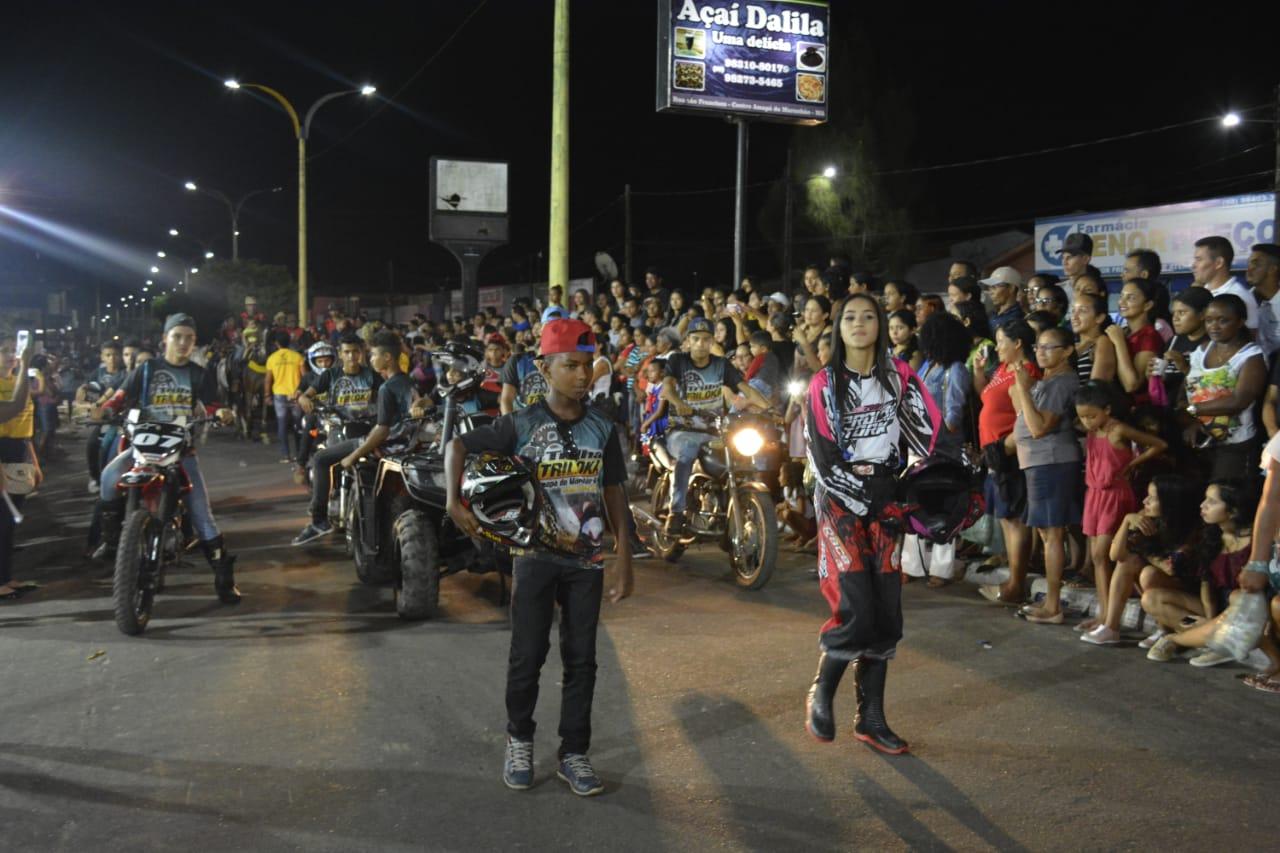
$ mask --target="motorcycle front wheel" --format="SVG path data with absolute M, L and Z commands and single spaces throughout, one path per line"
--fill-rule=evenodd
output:
M 141 509 L 131 513 L 125 521 L 117 550 L 113 582 L 113 603 L 114 619 L 119 630 L 126 635 L 135 636 L 145 631 L 151 615 L 155 592 L 142 579 L 154 569 L 154 555 L 158 556 L 160 526 L 147 510 Z
M 735 583 L 743 589 L 758 590 L 767 584 L 775 568 L 778 544 L 776 509 L 767 493 L 751 490 L 740 492 L 737 498 L 738 508 L 736 525 L 731 518 L 731 536 L 736 546 L 730 551 Z

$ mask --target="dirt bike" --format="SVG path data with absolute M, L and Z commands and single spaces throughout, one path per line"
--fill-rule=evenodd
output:
M 649 441 L 652 485 L 650 511 L 634 507 L 638 528 L 643 530 L 655 554 L 675 563 L 690 544 L 700 541 L 714 541 L 729 554 L 735 582 L 740 588 L 756 590 L 766 585 L 775 569 L 779 537 L 775 504 L 769 488 L 763 481 L 754 460 L 768 452 L 777 441 L 778 430 L 772 417 L 753 414 L 727 414 L 716 416 L 711 432 L 716 436 L 701 447 L 688 484 L 687 500 L 688 522 L 685 532 L 674 537 L 665 530 L 676 461 L 661 438 Z
M 135 411 L 125 423 L 134 465 L 120 477 L 117 488 L 126 494 L 126 511 L 116 554 L 113 581 L 113 606 L 116 625 L 125 635 L 137 635 L 145 631 L 151 616 L 155 596 L 163 591 L 166 571 L 176 564 L 184 550 L 184 530 L 187 512 L 184 497 L 192 489 L 181 462 L 194 441 L 193 428 L 217 419 L 200 418 L 186 422 L 161 423 L 138 420 Z

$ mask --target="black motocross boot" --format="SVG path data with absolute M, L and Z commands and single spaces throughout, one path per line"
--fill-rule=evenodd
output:
M 93 559 L 106 561 L 114 558 L 123 526 L 125 506 L 125 500 L 121 498 L 99 501 L 100 517 L 100 542 L 92 555 Z
M 235 585 L 233 568 L 236 558 L 226 553 L 223 543 L 223 539 L 221 535 L 212 540 L 200 542 L 200 546 L 214 573 L 214 587 L 220 601 L 224 604 L 238 604 L 241 599 L 241 594 Z
M 825 653 L 820 657 L 816 676 L 806 698 L 806 729 L 817 741 L 828 742 L 833 741 L 837 733 L 833 710 L 833 699 L 841 679 L 848 665 L 848 661 L 836 659 Z
M 859 658 L 855 666 L 855 672 L 858 712 L 855 728 L 855 737 L 878 751 L 892 755 L 902 754 L 908 752 L 908 744 L 890 729 L 885 718 L 884 705 L 884 694 L 887 672 L 887 659 Z

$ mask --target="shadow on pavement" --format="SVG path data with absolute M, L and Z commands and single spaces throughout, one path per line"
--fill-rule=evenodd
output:
M 730 697 L 694 693 L 681 696 L 673 706 L 689 742 L 698 750 L 704 765 L 720 786 L 729 831 L 735 834 L 740 845 L 752 849 L 784 849 L 815 848 L 815 839 L 829 840 L 831 844 L 840 848 L 841 823 L 833 818 L 821 791 L 812 783 L 812 770 L 776 739 L 757 713 Z M 783 803 L 799 800 L 813 806 L 808 813 L 782 807 Z M 789 786 L 794 779 L 808 779 L 799 792 Z M 785 795 L 774 786 L 780 781 L 788 785 Z

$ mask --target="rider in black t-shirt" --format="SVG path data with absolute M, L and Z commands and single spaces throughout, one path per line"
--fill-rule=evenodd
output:
M 403 349 L 399 336 L 393 331 L 382 331 L 373 336 L 370 353 L 370 365 L 382 379 L 376 397 L 377 423 L 364 440 L 352 439 L 329 446 L 313 456 L 312 496 L 310 507 L 311 521 L 293 540 L 292 545 L 306 544 L 330 533 L 333 529 L 328 520 L 328 497 L 332 487 L 331 480 L 332 469 L 337 463 L 348 469 L 361 458 L 372 454 L 385 442 L 393 427 L 406 417 L 418 415 L 426 406 L 425 402 L 420 403 L 412 381 L 400 370 L 399 357 Z

